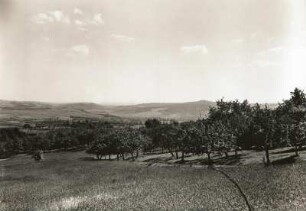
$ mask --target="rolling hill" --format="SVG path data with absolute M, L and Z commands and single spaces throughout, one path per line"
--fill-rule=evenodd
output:
M 93 103 L 75 103 L 61 104 L 37 102 L 11 101 L 0 100 L 0 125 L 15 125 L 22 121 L 32 119 L 39 120 L 53 118 L 67 119 L 72 116 L 77 117 L 107 119 L 125 119 L 129 118 L 143 120 L 149 118 L 175 119 L 179 121 L 188 120 L 196 120 L 200 115 L 203 116 L 207 113 L 210 106 L 215 106 L 214 102 L 202 100 L 202 101 L 182 103 L 153 103 L 133 105 L 117 106 L 102 105 Z
M 215 106 L 215 103 L 213 102 L 203 100 L 201 101 L 182 103 L 156 103 L 142 104 L 126 106 L 117 106 L 113 107 L 106 111 L 107 113 L 115 115 L 122 117 L 131 118 L 138 118 L 143 119 L 155 117 L 165 119 L 173 119 L 181 121 L 184 120 L 194 120 L 202 116 L 207 114 L 210 106 Z

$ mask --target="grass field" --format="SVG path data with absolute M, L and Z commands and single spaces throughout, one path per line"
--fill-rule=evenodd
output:
M 205 167 L 193 167 L 180 165 L 172 166 L 145 165 L 145 162 L 120 161 L 90 161 L 84 152 L 58 152 L 45 154 L 45 160 L 41 162 L 35 162 L 27 155 L 22 155 L 6 160 L 0 161 L 0 210 L 247 210 L 246 204 L 238 190 L 226 177 L 219 172 Z M 218 167 L 237 182 L 247 197 L 254 210 L 306 210 L 306 166 L 304 161 L 299 161 L 294 164 L 289 164 L 265 167 L 261 164 L 253 164 L 225 167 Z

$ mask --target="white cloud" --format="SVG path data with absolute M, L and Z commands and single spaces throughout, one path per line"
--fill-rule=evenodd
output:
M 75 20 L 74 23 L 79 26 L 82 26 L 86 25 L 83 21 L 77 20 Z
M 70 24 L 73 20 L 73 22 L 77 27 L 79 30 L 83 31 L 87 31 L 86 26 L 91 25 L 99 26 L 100 25 L 104 25 L 105 23 L 102 17 L 102 13 L 93 14 L 95 15 L 90 18 L 81 18 L 84 16 L 77 18 L 79 19 L 71 20 L 70 17 L 63 12 L 59 10 L 53 10 L 55 11 L 51 11 L 44 13 L 39 13 L 35 15 L 31 18 L 31 21 L 37 24 L 59 23 Z M 74 14 L 82 15 L 83 11 L 77 8 L 74 9 Z
M 78 15 L 82 15 L 83 13 L 83 11 L 78 8 L 75 8 L 74 10 L 74 14 Z
M 40 24 L 44 24 L 56 22 L 62 22 L 60 23 L 70 24 L 70 20 L 69 16 L 65 15 L 62 11 L 56 10 L 54 11 L 50 11 L 46 13 L 39 13 L 32 17 L 32 21 L 35 23 Z
M 198 53 L 207 54 L 208 52 L 208 50 L 206 46 L 204 45 L 192 45 L 188 46 L 185 46 L 181 47 L 180 51 L 181 50 L 184 53 Z
M 94 25 L 96 26 L 100 25 L 104 25 L 104 20 L 102 18 L 102 14 L 95 14 L 93 18 L 91 19 L 85 18 L 84 20 L 84 18 L 80 20 L 81 19 L 78 19 L 74 20 L 74 24 L 76 25 L 79 30 L 84 31 L 88 31 L 88 29 L 86 27 L 90 25 Z
M 104 25 L 105 23 L 105 22 L 102 17 L 102 14 L 100 13 L 96 14 L 95 14 L 92 21 L 90 23 L 97 25 Z
M 88 46 L 86 45 L 76 45 L 78 46 L 74 46 L 70 49 L 76 53 L 86 56 L 89 54 L 89 50 L 90 51 Z
M 54 22 L 54 21 L 53 17 L 52 17 L 47 14 L 43 13 L 40 13 L 36 15 L 32 18 L 32 21 L 38 24 L 46 24 L 44 23 Z
M 136 39 L 135 38 L 124 35 L 115 34 L 111 34 L 111 38 L 112 38 L 118 41 L 123 42 L 132 42 Z
M 49 12 L 50 16 L 51 16 L 58 22 L 62 21 L 64 17 L 64 15 L 62 11 L 56 10 L 55 11 L 51 11 Z
M 88 31 L 88 29 L 86 27 L 87 23 L 84 22 L 80 20 L 75 20 L 74 22 L 76 26 L 77 24 L 77 29 L 81 31 Z

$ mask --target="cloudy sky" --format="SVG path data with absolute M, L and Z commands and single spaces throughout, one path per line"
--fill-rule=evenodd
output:
M 253 102 L 278 102 L 289 96 L 289 92 L 295 87 L 306 89 L 306 2 L 302 0 L 183 0 L 20 0 L 0 0 L 0 99 L 57 102 L 78 102 L 82 101 L 104 103 L 180 102 L 202 100 L 215 100 L 220 98 L 241 100 L 246 98 Z

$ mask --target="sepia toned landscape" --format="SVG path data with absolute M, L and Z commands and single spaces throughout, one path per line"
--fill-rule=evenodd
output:
M 1 137 L 1 193 L 1 209 L 6 210 L 179 210 L 287 210 L 302 209 L 306 207 L 305 190 L 305 168 L 306 154 L 304 146 L 306 129 L 304 125 L 306 97 L 302 90 L 296 89 L 291 93 L 291 98 L 272 108 L 267 105 L 251 105 L 246 102 L 220 100 L 210 106 L 205 112 L 205 118 L 200 116 L 195 120 L 182 120 L 154 118 L 136 118 L 138 113 L 151 114 L 151 109 L 168 108 L 168 112 L 178 112 L 181 107 L 191 107 L 200 103 L 138 105 L 132 106 L 107 107 L 94 104 L 69 104 L 57 105 L 33 102 L 16 102 L 2 101 L 2 112 L 7 118 L 2 118 Z M 105 112 L 119 109 L 118 116 Z M 136 116 L 127 118 L 127 114 Z M 21 115 L 15 115 L 17 110 Z M 121 116 L 122 112 L 128 113 Z
M 306 210 L 306 3 L 302 0 L 234 0 L 64 0 L 0 0 L 0 211 L 115 210 L 269 210 L 291 211 Z

